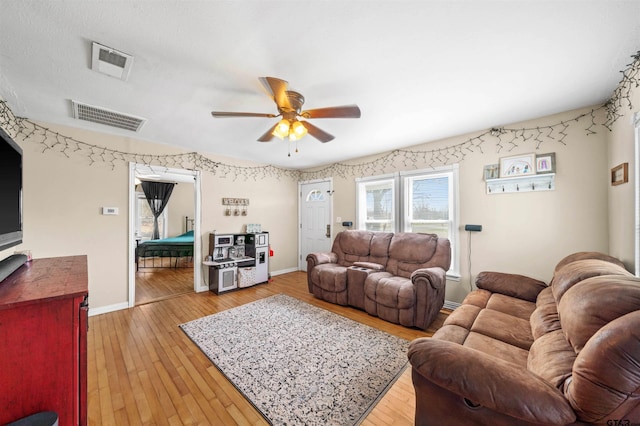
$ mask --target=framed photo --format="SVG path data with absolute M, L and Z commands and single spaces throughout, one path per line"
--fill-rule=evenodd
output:
M 625 162 L 611 169 L 611 185 L 614 186 L 622 184 L 628 182 L 628 163 Z
M 552 173 L 556 173 L 556 168 L 555 153 L 549 153 L 545 154 L 536 155 L 536 173 L 541 174 Z
M 500 166 L 499 164 L 490 164 L 492 165 L 488 165 L 484 166 L 484 180 L 494 179 L 499 178 Z
M 535 174 L 535 156 L 534 152 L 529 154 L 523 154 L 515 156 L 500 158 L 500 178 L 531 175 Z

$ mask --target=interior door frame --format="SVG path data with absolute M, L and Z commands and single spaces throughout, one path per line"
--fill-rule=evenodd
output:
M 303 225 L 302 208 L 302 203 L 299 200 L 298 204 L 298 249 L 297 260 L 298 270 L 306 270 L 306 268 L 300 269 L 303 262 L 301 258 L 302 254 L 302 234 L 301 230 Z M 334 190 L 333 185 L 333 177 L 325 178 L 298 182 L 298 193 L 299 195 L 298 200 L 302 199 L 302 185 L 325 182 L 329 182 L 329 187 L 332 195 Z M 334 234 L 333 213 L 333 196 L 329 196 L 329 224 L 331 224 L 330 235 L 330 241 L 333 241 Z
M 194 195 L 194 251 L 193 255 L 194 273 L 194 292 L 208 291 L 208 286 L 203 285 L 201 263 L 202 265 L 202 239 L 200 238 L 201 220 L 201 172 L 197 170 L 173 169 L 161 166 L 148 166 L 150 165 L 129 162 L 129 202 L 128 251 L 128 306 L 134 308 L 135 304 L 135 220 L 135 204 L 136 200 L 135 187 L 136 171 L 145 170 L 149 170 L 156 174 L 163 175 L 174 175 L 176 174 L 193 177 Z

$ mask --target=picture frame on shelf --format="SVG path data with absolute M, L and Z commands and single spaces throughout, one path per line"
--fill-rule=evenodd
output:
M 495 179 L 500 177 L 499 172 L 500 174 L 500 165 L 498 164 L 492 164 L 488 165 L 484 165 L 484 171 L 483 175 L 485 180 Z
M 536 173 L 536 165 L 535 163 L 536 157 L 534 153 L 527 154 L 523 154 L 507 157 L 500 158 L 500 178 L 523 176 L 532 175 Z
M 611 185 L 616 186 L 628 182 L 628 163 L 626 162 L 621 164 L 611 169 Z
M 555 153 L 547 153 L 545 154 L 540 154 L 536 155 L 536 173 L 539 174 L 556 173 L 556 166 Z

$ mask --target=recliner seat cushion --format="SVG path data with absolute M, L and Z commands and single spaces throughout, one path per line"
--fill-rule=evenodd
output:
M 336 264 L 323 264 L 315 267 L 311 273 L 311 279 L 314 284 L 327 291 L 334 292 L 339 292 L 346 291 L 347 281 L 347 268 Z
M 404 309 L 409 309 L 415 305 L 415 293 L 412 282 L 405 278 L 393 276 L 377 279 L 367 279 L 365 282 L 365 296 L 379 305 L 393 308 Z

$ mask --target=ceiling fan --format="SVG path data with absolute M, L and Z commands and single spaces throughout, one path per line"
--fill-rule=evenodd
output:
M 287 138 L 292 141 L 296 141 L 309 134 L 323 143 L 332 141 L 335 137 L 312 124 L 306 119 L 327 118 L 358 118 L 362 115 L 357 105 L 350 105 L 312 109 L 303 111 L 304 97 L 298 92 L 287 90 L 288 82 L 274 77 L 260 77 L 261 82 L 276 104 L 279 114 L 240 112 L 232 112 L 212 111 L 212 116 L 216 118 L 241 117 L 265 117 L 269 118 L 282 117 L 282 119 L 273 126 L 257 140 L 261 142 L 269 142 L 275 137 L 282 139 Z

